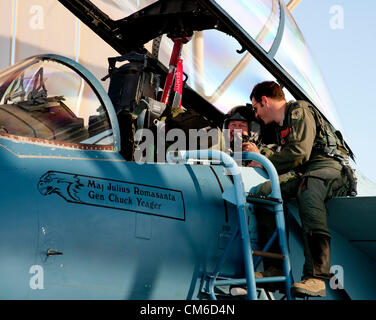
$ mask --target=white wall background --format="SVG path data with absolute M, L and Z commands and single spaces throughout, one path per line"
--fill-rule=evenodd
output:
M 116 56 L 119 54 L 114 50 L 82 23 L 62 5 L 56 0 L 1 0 L 0 9 L 0 69 L 3 69 L 18 61 L 36 54 L 52 53 L 66 56 L 77 61 L 86 67 L 99 79 L 107 74 L 107 58 L 111 56 Z M 105 87 L 109 84 L 103 83 Z

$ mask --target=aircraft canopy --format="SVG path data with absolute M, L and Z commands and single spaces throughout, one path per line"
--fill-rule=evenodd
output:
M 195 32 L 194 39 L 200 37 L 187 45 L 183 53 L 185 64 L 184 68 L 189 77 L 188 84 L 221 111 L 225 112 L 234 106 L 248 102 L 251 89 L 259 81 L 280 79 L 295 98 L 310 100 L 337 129 L 341 128 L 338 116 L 318 66 L 314 60 L 302 35 L 291 14 L 282 0 L 213 0 L 207 1 L 199 0 L 198 4 L 219 20 L 217 26 L 204 25 L 200 19 L 196 30 L 211 29 L 201 33 Z M 145 39 L 145 43 L 150 40 L 145 38 L 145 32 L 155 36 L 155 29 L 159 26 L 155 19 L 159 12 L 163 15 L 178 13 L 180 7 L 183 16 L 187 14 L 187 8 L 194 5 L 192 1 L 183 2 L 181 9 L 179 2 L 147 0 L 90 0 L 108 19 L 105 23 L 117 31 L 123 31 L 124 43 L 141 39 Z M 167 68 L 172 48 L 172 42 L 164 34 L 159 58 Z M 247 38 L 252 42 L 253 48 L 247 53 L 236 54 L 235 50 L 240 48 L 241 39 Z M 153 27 L 148 32 L 137 23 L 137 18 L 141 21 L 152 21 Z M 168 3 L 172 6 L 165 12 L 164 6 L 158 7 L 158 3 Z M 236 40 L 212 29 L 219 29 L 234 36 Z M 287 97 L 293 97 L 287 92 Z M 128 24 L 129 28 L 124 27 Z

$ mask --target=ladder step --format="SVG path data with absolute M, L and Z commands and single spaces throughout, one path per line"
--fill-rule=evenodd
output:
M 264 204 L 275 205 L 283 202 L 281 201 L 283 200 L 276 198 L 269 197 L 267 196 L 259 195 L 248 193 L 246 197 L 247 204 L 248 203 L 260 203 Z
M 260 256 L 266 258 L 276 259 L 278 260 L 282 260 L 286 257 L 284 255 L 276 253 L 266 252 L 255 250 L 253 250 L 253 255 L 256 256 Z
M 272 277 L 256 278 L 255 281 L 257 284 L 266 283 L 282 282 L 286 281 L 286 276 L 275 276 L 277 277 Z
M 220 286 L 226 286 L 231 285 L 235 286 L 237 285 L 239 286 L 246 285 L 247 281 L 246 278 L 234 278 L 232 279 L 220 280 L 216 280 L 214 281 L 214 285 L 215 287 Z M 282 282 L 286 281 L 286 276 L 275 276 L 271 277 L 255 278 L 255 282 L 258 283 L 265 283 Z

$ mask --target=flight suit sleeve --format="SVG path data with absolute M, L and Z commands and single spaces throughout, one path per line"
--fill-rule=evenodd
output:
M 260 153 L 266 157 L 269 158 L 276 152 L 276 147 L 273 148 L 266 145 L 262 145 L 261 147 L 260 145 Z
M 284 137 L 279 139 L 284 140 L 280 152 L 270 153 L 266 155 L 276 168 L 277 172 L 281 174 L 295 169 L 304 163 L 309 160 L 316 135 L 316 125 L 314 117 L 311 111 L 307 108 L 299 107 L 295 107 L 286 114 L 286 116 L 291 118 L 286 120 L 289 124 L 289 133 Z

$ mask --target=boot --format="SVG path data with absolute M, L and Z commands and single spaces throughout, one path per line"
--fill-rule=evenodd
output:
M 298 283 L 293 284 L 291 288 L 291 294 L 296 297 L 303 297 L 307 296 L 318 297 L 324 297 L 326 296 L 326 292 L 325 281 L 321 279 L 315 278 L 305 278 L 305 279 Z

